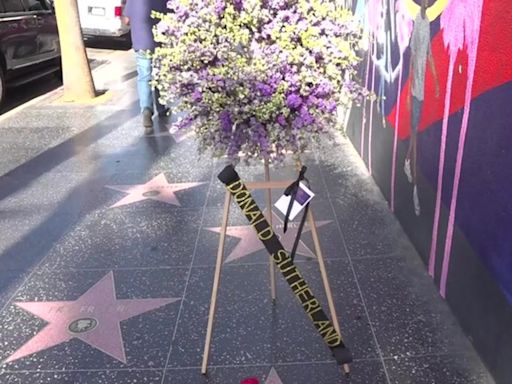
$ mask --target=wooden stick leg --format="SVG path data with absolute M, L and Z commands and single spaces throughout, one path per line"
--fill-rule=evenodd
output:
M 308 223 L 310 227 L 315 247 L 315 252 L 317 257 L 322 278 L 327 298 L 332 321 L 334 327 L 339 334 L 341 334 L 338 320 L 331 289 L 320 244 L 319 238 L 312 210 L 310 209 L 308 213 Z M 348 376 L 350 373 L 350 368 L 348 364 L 344 364 L 342 367 L 345 375 Z
M 308 223 L 310 227 L 315 247 L 315 252 L 317 257 L 322 278 L 328 302 L 330 312 L 332 319 L 333 324 L 337 332 L 339 333 L 340 329 L 332 294 L 330 285 L 321 248 L 318 234 L 313 214 L 311 208 L 308 213 Z
M 227 228 L 231 199 L 231 195 L 227 190 L 226 192 L 223 216 L 218 250 L 212 291 L 209 314 L 207 329 L 201 373 L 206 375 L 212 335 L 213 331 L 213 326 L 216 309 L 217 294 L 220 281 L 222 262 L 223 262 L 224 248 Z
M 269 255 L 269 270 L 270 276 L 271 294 L 272 302 L 275 303 L 276 299 L 276 287 L 275 270 L 272 255 Z M 267 220 L 272 227 L 272 196 L 271 189 L 269 186 L 267 189 Z M 270 173 L 268 160 L 266 158 L 265 163 L 265 182 L 270 182 Z

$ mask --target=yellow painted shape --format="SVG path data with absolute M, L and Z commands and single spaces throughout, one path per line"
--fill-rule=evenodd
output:
M 436 0 L 433 5 L 428 8 L 426 12 L 427 17 L 431 22 L 435 20 L 444 10 L 449 3 L 450 0 Z M 413 19 L 415 19 L 421 8 L 419 5 L 412 0 L 404 0 L 406 8 L 409 13 Z

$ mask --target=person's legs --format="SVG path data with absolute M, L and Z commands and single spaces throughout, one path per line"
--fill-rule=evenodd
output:
M 415 123 L 415 113 L 414 108 L 411 112 L 412 116 L 411 117 L 411 131 L 409 143 L 407 152 L 404 164 L 404 172 L 406 175 L 409 182 L 409 183 L 413 183 L 413 179 L 411 169 L 411 160 L 413 149 L 415 145 L 416 132 Z M 410 97 L 414 99 L 413 95 Z
M 141 112 L 147 108 L 153 111 L 153 102 L 151 86 L 151 59 L 146 52 L 142 51 L 137 51 L 136 53 L 137 75 L 138 73 L 137 82 L 137 86 L 139 98 L 139 101 Z
M 419 129 L 419 124 L 420 120 L 423 101 L 413 97 L 413 102 L 412 123 L 413 127 L 411 139 L 412 139 L 412 149 L 411 153 L 412 167 L 412 171 L 413 183 L 416 184 L 417 164 L 417 137 Z
M 419 129 L 419 123 L 423 104 L 423 100 L 420 100 L 413 96 L 413 104 L 412 123 L 415 128 L 413 130 L 413 141 L 411 157 L 412 163 L 412 181 L 414 186 L 413 191 L 413 201 L 415 213 L 418 217 L 421 212 L 417 184 L 417 137 Z
M 153 102 L 153 93 L 151 87 L 151 73 L 152 69 L 151 64 L 151 59 L 147 53 L 143 51 L 137 51 L 136 53 L 137 75 L 137 85 L 140 109 L 143 116 L 143 125 L 147 128 L 152 128 Z

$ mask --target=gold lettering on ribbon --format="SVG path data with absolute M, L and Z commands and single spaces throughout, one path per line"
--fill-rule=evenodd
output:
M 270 228 L 270 226 L 266 228 L 259 232 L 258 231 L 258 236 L 260 240 L 267 240 L 274 236 L 274 233 L 271 226 Z
M 315 321 L 314 324 L 326 343 L 331 346 L 336 346 L 342 341 L 339 335 L 336 331 L 332 324 L 328 321 Z
M 288 255 L 286 251 L 284 250 L 278 250 L 278 252 L 272 255 L 274 262 L 278 265 L 288 257 Z
M 256 205 L 250 194 L 248 190 L 244 189 L 239 191 L 234 195 L 235 200 L 240 206 L 244 211 L 244 214 L 247 206 L 248 205 L 252 203 L 252 207 Z
M 245 187 L 241 180 L 237 180 L 229 185 L 227 185 L 227 189 L 233 194 L 235 194 L 240 191 Z

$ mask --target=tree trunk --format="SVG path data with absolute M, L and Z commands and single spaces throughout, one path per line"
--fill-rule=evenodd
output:
M 62 65 L 64 89 L 64 99 L 67 101 L 81 101 L 93 99 L 96 95 L 95 89 L 82 35 L 77 4 L 77 0 L 55 0 L 54 4 L 56 13 L 59 35 L 62 59 Z

